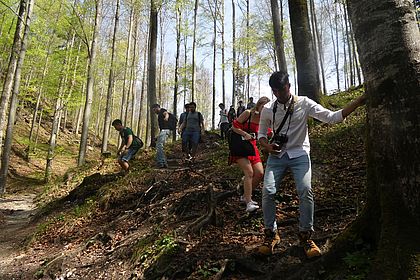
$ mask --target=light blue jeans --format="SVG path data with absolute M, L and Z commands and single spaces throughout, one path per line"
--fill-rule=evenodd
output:
M 276 217 L 275 195 L 287 168 L 290 168 L 293 174 L 299 199 L 299 210 L 300 214 L 299 221 L 299 231 L 313 231 L 313 221 L 314 205 L 313 194 L 311 186 L 311 164 L 309 155 L 305 155 L 291 159 L 286 152 L 281 158 L 276 156 L 270 155 L 268 159 L 264 178 L 262 202 L 264 221 L 265 229 L 277 230 Z
M 168 137 L 171 135 L 171 130 L 167 129 L 162 129 L 159 134 L 157 138 L 156 147 L 156 161 L 158 165 L 167 165 L 167 160 L 164 151 L 164 146 Z

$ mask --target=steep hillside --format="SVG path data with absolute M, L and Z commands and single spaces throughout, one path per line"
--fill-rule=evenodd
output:
M 65 181 L 45 191 L 42 197 L 50 197 L 34 216 L 31 223 L 36 229 L 34 234 L 27 240 L 25 248 L 19 255 L 4 266 L 0 276 L 7 279 L 69 279 L 268 279 L 273 275 L 292 276 L 297 268 L 308 262 L 298 244 L 296 235 L 297 231 L 298 204 L 294 183 L 289 174 L 284 181 L 277 198 L 277 218 L 283 240 L 273 256 L 260 256 L 255 249 L 263 240 L 262 210 L 247 214 L 237 191 L 242 175 L 238 167 L 227 165 L 228 146 L 215 133 L 209 133 L 200 148 L 200 155 L 194 165 L 183 162 L 179 141 L 168 146 L 168 156 L 171 160 L 168 169 L 154 169 L 154 152 L 142 151 L 133 162 L 131 173 L 123 177 L 118 174 L 114 159 L 107 159 L 90 169 L 71 171 Z M 310 122 L 312 144 L 313 184 L 315 195 L 315 241 L 327 252 L 331 240 L 345 228 L 357 215 L 364 203 L 365 171 L 363 139 L 364 110 L 359 110 L 344 123 L 333 126 Z M 326 273 L 321 269 L 314 279 L 344 279 L 352 275 L 363 276 L 366 263 L 360 267 L 343 259 L 340 271 Z M 326 98 L 323 103 L 332 108 L 338 108 L 359 93 L 352 92 Z M 255 201 L 261 201 L 261 187 L 255 193 Z

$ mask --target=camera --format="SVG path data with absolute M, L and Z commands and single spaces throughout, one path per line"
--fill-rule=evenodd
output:
M 271 140 L 271 144 L 275 144 L 278 146 L 273 148 L 276 150 L 281 150 L 282 146 L 286 143 L 288 142 L 288 136 L 285 134 L 275 134 Z

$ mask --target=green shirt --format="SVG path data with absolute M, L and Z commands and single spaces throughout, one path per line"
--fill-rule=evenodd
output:
M 133 138 L 133 140 L 129 148 L 137 149 L 141 148 L 141 143 L 139 138 L 135 136 L 131 128 L 125 127 L 120 131 L 120 135 L 123 141 L 124 145 L 127 145 L 129 136 L 131 135 Z

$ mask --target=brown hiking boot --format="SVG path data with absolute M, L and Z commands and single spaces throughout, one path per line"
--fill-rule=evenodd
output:
M 321 251 L 314 241 L 310 239 L 312 232 L 310 231 L 306 232 L 299 232 L 300 245 L 304 248 L 305 253 L 308 258 L 317 257 L 321 255 Z
M 258 248 L 258 252 L 262 254 L 267 255 L 273 254 L 274 247 L 278 244 L 280 243 L 280 237 L 277 230 L 274 232 L 270 229 L 265 229 L 264 232 L 265 236 L 264 243 Z

